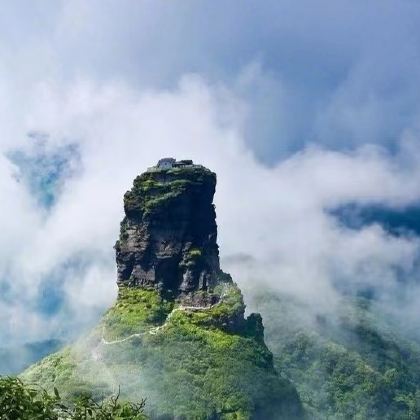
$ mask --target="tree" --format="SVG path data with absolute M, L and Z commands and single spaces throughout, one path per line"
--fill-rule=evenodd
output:
M 144 412 L 145 401 L 143 400 L 138 403 L 126 402 L 119 401 L 119 394 L 111 397 L 101 402 L 96 402 L 89 396 L 82 396 L 71 402 L 64 402 L 56 388 L 53 395 L 41 388 L 23 383 L 19 378 L 9 377 L 0 377 L 0 420 L 113 420 L 144 420 L 147 418 Z

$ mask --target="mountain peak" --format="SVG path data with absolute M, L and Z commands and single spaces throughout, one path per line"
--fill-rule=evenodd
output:
M 124 199 L 125 216 L 121 224 L 120 237 L 115 246 L 118 271 L 118 285 L 123 286 L 154 288 L 166 294 L 181 298 L 198 291 L 210 291 L 221 281 L 226 281 L 231 279 L 220 270 L 217 237 L 216 215 L 213 200 L 216 184 L 216 174 L 201 165 L 194 165 L 191 160 L 176 161 L 172 158 L 165 158 L 160 160 L 156 166 L 149 169 L 134 180 L 132 189 L 125 194 Z
M 177 161 L 172 158 L 165 158 L 134 180 L 133 188 L 124 195 L 125 214 L 116 248 L 119 293 L 115 304 L 105 313 L 97 327 L 76 343 L 46 358 L 24 372 L 23 379 L 36 382 L 50 390 L 58 387 L 66 398 L 81 395 L 88 390 L 100 400 L 121 385 L 121 398 L 136 401 L 143 397 L 147 399 L 146 409 L 151 418 L 226 419 L 251 419 L 302 418 L 303 411 L 297 392 L 291 383 L 277 374 L 274 368 L 272 355 L 264 342 L 264 330 L 260 314 L 252 314 L 245 318 L 245 307 L 241 291 L 231 278 L 220 269 L 218 252 L 216 216 L 213 201 L 217 176 L 208 169 L 191 161 Z

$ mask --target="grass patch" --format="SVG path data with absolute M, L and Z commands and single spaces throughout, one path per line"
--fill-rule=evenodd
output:
M 105 315 L 102 322 L 104 329 L 104 338 L 108 340 L 113 340 L 123 338 L 132 334 L 139 333 L 148 329 L 152 326 L 162 324 L 174 307 L 174 302 L 163 299 L 157 290 L 152 289 L 148 290 L 144 289 L 127 287 L 120 287 L 117 302 Z

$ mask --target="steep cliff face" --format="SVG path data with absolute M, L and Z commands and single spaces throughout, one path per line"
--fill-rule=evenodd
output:
M 293 419 L 302 417 L 302 409 L 296 390 L 288 381 L 278 376 L 274 368 L 272 355 L 264 343 L 264 332 L 261 315 L 253 314 L 245 318 L 245 307 L 241 291 L 231 278 L 220 269 L 217 241 L 217 230 L 213 200 L 216 182 L 216 175 L 200 165 L 172 165 L 172 161 L 164 167 L 153 168 L 136 178 L 132 189 L 124 195 L 125 217 L 121 224 L 120 236 L 115 246 L 118 271 L 119 294 L 116 303 L 103 317 L 97 328 L 72 346 L 48 357 L 25 372 L 22 378 L 40 384 L 49 389 L 57 386 L 68 399 L 87 391 L 99 399 L 121 388 L 121 398 L 133 400 L 146 397 L 148 413 L 154 418 L 217 419 Z
M 124 195 L 124 207 L 126 215 L 121 225 L 120 237 L 115 246 L 118 271 L 118 285 L 152 287 L 175 297 L 184 296 L 195 291 L 207 291 L 216 284 L 217 280 L 222 274 L 220 270 L 217 241 L 217 230 L 213 200 L 216 182 L 216 174 L 201 166 L 193 165 L 186 167 L 151 171 L 146 172 L 135 179 L 133 188 Z

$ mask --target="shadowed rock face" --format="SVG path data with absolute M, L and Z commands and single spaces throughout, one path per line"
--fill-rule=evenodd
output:
M 125 217 L 121 224 L 120 237 L 115 246 L 118 271 L 118 285 L 150 287 L 178 296 L 185 296 L 191 292 L 211 290 L 221 276 L 226 277 L 220 270 L 218 253 L 216 216 L 213 201 L 216 183 L 216 174 L 198 164 L 190 167 L 148 171 L 136 178 L 132 189 L 125 194 L 124 201 Z

